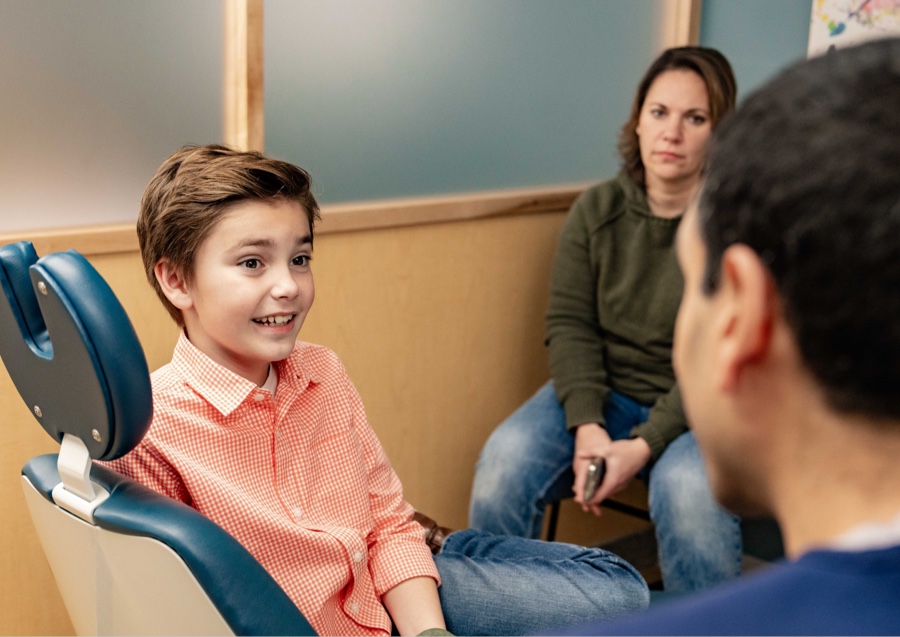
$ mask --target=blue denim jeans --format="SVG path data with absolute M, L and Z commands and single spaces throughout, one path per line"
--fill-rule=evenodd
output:
M 472 529 L 449 534 L 435 559 L 442 581 L 439 593 L 448 630 L 457 635 L 505 635 L 538 634 L 550 628 L 575 624 L 593 618 L 598 621 L 645 609 L 649 603 L 649 593 L 646 583 L 637 571 L 621 558 L 607 551 L 568 544 L 492 534 Z
M 566 430 L 564 411 L 557 399 L 552 382 L 548 382 L 491 434 L 477 463 L 470 508 L 470 527 L 495 533 L 534 538 L 540 536 L 546 504 L 572 496 L 574 437 Z M 677 592 L 696 590 L 739 576 L 741 567 L 742 543 L 739 519 L 720 507 L 712 497 L 700 453 L 692 434 L 688 431 L 672 442 L 649 471 L 649 497 L 650 515 L 655 525 L 659 549 L 659 562 L 665 590 Z M 612 392 L 604 412 L 606 428 L 612 439 L 625 439 L 633 427 L 647 419 L 650 409 L 617 392 Z

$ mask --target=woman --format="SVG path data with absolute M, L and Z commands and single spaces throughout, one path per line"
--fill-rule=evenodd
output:
M 621 174 L 584 192 L 570 210 L 561 235 L 552 276 L 546 335 L 552 379 L 491 434 L 477 465 L 470 512 L 471 527 L 503 534 L 539 537 L 546 504 L 573 495 L 584 510 L 599 514 L 601 500 L 624 488 L 636 475 L 649 475 L 650 511 L 657 531 L 660 565 L 666 590 L 682 591 L 698 589 L 740 574 L 741 548 L 740 521 L 717 506 L 710 493 L 699 452 L 685 420 L 671 364 L 672 333 L 683 284 L 675 256 L 674 241 L 681 214 L 698 188 L 706 155 L 706 142 L 718 122 L 735 107 L 736 83 L 729 63 L 716 49 L 683 47 L 666 50 L 649 68 L 638 87 L 630 118 L 620 133 L 619 150 L 623 161 Z M 588 502 L 583 499 L 588 463 L 597 455 L 605 459 L 606 475 Z

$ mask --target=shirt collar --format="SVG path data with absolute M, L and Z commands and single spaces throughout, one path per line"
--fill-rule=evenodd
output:
M 173 368 L 195 392 L 225 416 L 229 415 L 249 397 L 258 390 L 264 391 L 255 384 L 217 363 L 193 345 L 182 330 L 174 350 L 171 364 Z M 298 341 L 290 357 L 276 363 L 279 386 L 283 383 L 291 384 L 297 393 L 304 391 L 309 384 L 319 382 L 315 374 L 304 364 L 302 343 Z
M 858 525 L 847 531 L 831 542 L 831 547 L 841 550 L 858 551 L 875 550 L 895 546 L 900 543 L 900 513 L 888 522 L 871 522 Z

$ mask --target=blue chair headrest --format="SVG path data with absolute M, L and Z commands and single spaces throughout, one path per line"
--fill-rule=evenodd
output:
M 144 436 L 151 422 L 152 404 L 149 374 L 142 348 L 126 313 L 107 283 L 83 256 L 74 251 L 55 253 L 39 259 L 30 241 L 0 247 L 0 355 L 19 393 L 43 428 L 59 442 L 67 432 L 81 439 L 94 460 L 112 460 L 127 454 Z

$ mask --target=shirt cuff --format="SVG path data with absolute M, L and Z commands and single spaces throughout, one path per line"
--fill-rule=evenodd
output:
M 430 577 L 435 580 L 436 584 L 440 586 L 440 577 L 432 555 L 431 551 L 421 539 L 417 538 L 412 541 L 396 539 L 387 543 L 391 546 L 381 546 L 370 554 L 370 569 L 377 596 L 381 597 L 386 592 L 404 581 L 417 577 Z

